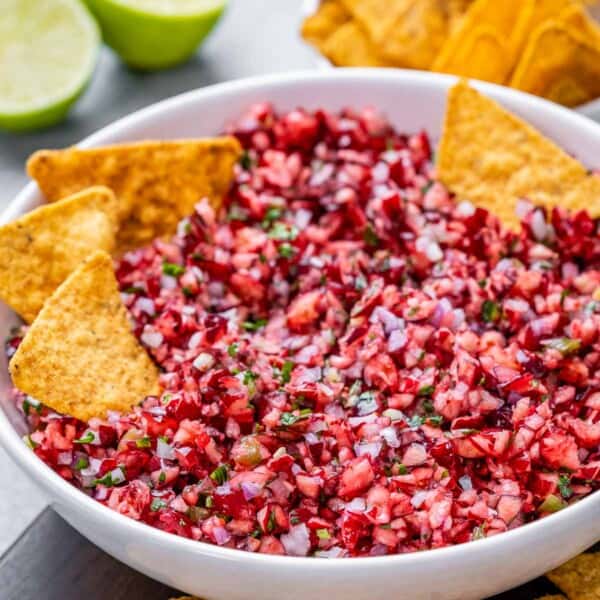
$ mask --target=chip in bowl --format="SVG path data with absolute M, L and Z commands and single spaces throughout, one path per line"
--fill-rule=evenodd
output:
M 600 177 L 589 174 L 585 167 L 532 127 L 462 81 L 450 90 L 443 134 L 438 153 L 438 177 L 457 195 L 489 210 L 501 218 L 505 225 L 515 228 L 520 224 L 515 207 L 521 198 L 548 208 L 559 205 L 574 211 L 587 209 L 593 217 L 600 216 Z
M 105 185 L 113 190 L 119 202 L 120 225 L 117 242 L 118 252 L 137 247 L 157 237 L 173 234 L 179 220 L 191 212 L 195 204 L 207 196 L 215 204 L 220 202 L 233 180 L 233 167 L 242 152 L 236 139 L 228 137 L 221 138 L 162 142 L 154 141 L 139 142 L 94 149 L 69 148 L 62 150 L 43 150 L 35 153 L 28 162 L 28 172 L 37 182 L 48 201 L 54 201 L 93 185 Z
M 76 267 L 94 250 L 103 250 L 110 253 L 114 250 L 117 227 L 117 201 L 112 191 L 104 187 L 92 187 L 52 204 L 40 207 L 12 222 L 0 227 L 0 297 L 18 313 L 29 324 L 41 309 L 45 301 Z
M 158 372 L 151 359 L 133 335 L 127 313 L 120 297 L 110 255 L 99 250 L 81 264 L 58 288 L 45 304 L 23 339 L 9 366 L 13 381 L 21 390 L 58 412 L 84 420 L 97 416 L 105 416 L 108 410 L 127 411 L 144 398 L 159 393 Z

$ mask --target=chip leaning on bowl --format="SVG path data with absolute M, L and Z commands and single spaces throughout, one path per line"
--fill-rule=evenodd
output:
M 81 420 L 105 416 L 108 411 L 126 411 L 146 397 L 159 394 L 158 369 L 133 334 L 126 310 L 120 298 L 112 257 L 156 239 L 174 234 L 180 219 L 191 212 L 197 202 L 205 197 L 217 207 L 232 183 L 234 165 L 240 157 L 241 147 L 233 137 L 165 142 L 147 141 L 96 149 L 71 148 L 36 152 L 28 162 L 29 172 L 37 181 L 49 203 L 0 228 L 0 297 L 29 324 L 22 342 L 12 357 L 9 366 L 13 381 L 20 389 L 58 412 L 71 415 Z
M 377 66 L 422 69 L 459 75 L 505 85 L 544 97 L 571 108 L 600 97 L 600 26 L 588 13 L 586 5 L 597 3 L 580 0 L 530 0 L 501 2 L 497 0 L 322 0 L 316 12 L 305 20 L 302 27 L 302 36 L 336 66 Z

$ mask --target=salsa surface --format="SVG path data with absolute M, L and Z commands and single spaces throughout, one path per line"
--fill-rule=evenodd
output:
M 548 223 L 542 210 L 521 204 L 522 232 L 505 231 L 495 217 L 467 202 L 457 202 L 436 179 L 431 147 L 426 133 L 407 135 L 397 132 L 373 110 L 332 112 L 295 110 L 279 116 L 270 105 L 254 105 L 230 130 L 246 148 L 232 191 L 218 214 L 204 201 L 180 224 L 177 237 L 125 255 L 115 266 L 122 294 L 141 342 L 161 368 L 162 397 L 148 398 L 130 413 L 84 423 L 55 413 L 17 391 L 16 399 L 31 423 L 29 442 L 37 455 L 67 480 L 115 511 L 178 535 L 247 551 L 304 556 L 336 557 L 401 553 L 445 546 L 491 536 L 560 510 L 596 489 L 600 478 L 600 249 L 599 224 L 584 213 L 570 214 L 555 208 Z M 9 357 L 20 341 L 19 334 L 7 342 Z

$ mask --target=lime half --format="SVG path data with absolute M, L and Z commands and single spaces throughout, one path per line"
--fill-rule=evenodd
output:
M 104 41 L 115 50 L 126 64 L 135 69 L 152 70 L 167 68 L 183 62 L 189 58 L 216 23 L 224 10 L 227 0 L 85 0 L 101 25 Z
M 0 128 L 15 131 L 32 130 L 52 125 L 63 119 L 90 79 L 96 62 L 100 41 L 98 27 L 86 8 L 77 0 L 2 0 L 0 23 Z

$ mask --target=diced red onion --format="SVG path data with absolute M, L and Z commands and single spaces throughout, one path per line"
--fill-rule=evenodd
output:
M 209 353 L 203 352 L 196 357 L 192 363 L 194 367 L 200 371 L 205 371 L 211 368 L 215 364 L 215 360 L 213 356 Z
M 249 501 L 251 500 L 260 494 L 261 488 L 259 485 L 253 482 L 241 482 L 240 487 L 246 500 Z
M 151 328 L 147 327 L 144 331 L 140 337 L 141 341 L 147 346 L 154 349 L 159 347 L 163 342 L 163 335 L 159 332 L 155 331 Z
M 309 553 L 310 545 L 309 533 L 306 524 L 302 523 L 291 527 L 288 533 L 281 535 L 280 540 L 284 547 L 288 555 L 295 556 L 305 556 Z
M 169 460 L 175 460 L 176 456 L 175 452 L 172 446 L 159 437 L 157 440 L 156 453 L 159 458 Z
M 419 509 L 420 507 L 425 501 L 427 499 L 428 493 L 429 492 L 425 491 L 420 490 L 422 491 L 417 491 L 411 499 L 410 502 L 411 504 L 415 509 Z
M 229 532 L 223 527 L 217 526 L 212 529 L 212 533 L 214 537 L 215 541 L 218 545 L 223 545 L 231 540 L 231 536 Z
M 370 442 L 368 443 L 358 443 L 354 445 L 354 449 L 356 456 L 361 456 L 368 455 L 375 459 L 378 457 L 382 449 L 382 442 Z

